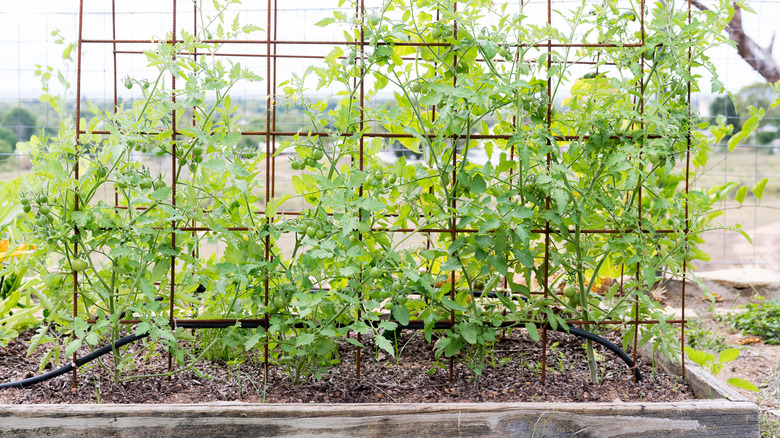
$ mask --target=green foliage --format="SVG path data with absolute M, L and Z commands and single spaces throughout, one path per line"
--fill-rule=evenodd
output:
M 3 269 L 5 274 L 0 295 L 0 347 L 5 346 L 23 331 L 39 324 L 36 314 L 42 310 L 42 306 L 31 300 L 30 288 L 25 285 L 24 275 L 27 269 L 23 267 L 17 267 L 13 270 Z
M 661 270 L 682 276 L 684 262 L 703 255 L 694 248 L 709 219 L 705 214 L 714 201 L 736 187 L 684 193 L 686 149 L 690 143 L 692 168 L 704 167 L 713 141 L 693 128 L 686 99 L 688 84 L 696 91 L 698 74 L 689 72 L 688 40 L 697 42 L 693 63 L 712 70 L 704 49 L 725 39 L 719 32 L 728 20 L 728 3 L 695 15 L 696 25 L 686 26 L 688 12 L 654 5 L 647 14 L 645 46 L 567 48 L 584 40 L 630 43 L 638 39 L 636 4 L 622 11 L 612 2 L 587 13 L 584 5 L 566 13 L 572 31 L 527 25 L 526 16 L 482 0 L 466 1 L 457 9 L 426 0 L 386 1 L 383 8 L 360 18 L 338 10 L 319 24 L 346 27 L 349 39 L 365 38 L 369 44 L 334 48 L 322 63 L 281 84 L 280 102 L 302 109 L 312 128 L 279 143 L 276 154 L 292 149 L 293 194 L 276 194 L 263 182 L 271 145 L 257 149 L 241 140 L 238 105 L 229 97 L 231 88 L 263 79 L 239 64 L 204 54 L 197 63 L 182 53 L 215 53 L 219 46 L 184 34 L 176 45 L 162 43 L 146 53 L 148 64 L 158 72 L 154 81 L 125 78 L 125 86 L 138 89 L 143 98 L 115 111 L 91 107 L 90 121 L 63 118 L 58 137 L 29 140 L 27 147 L 35 169 L 21 195 L 28 200 L 28 237 L 39 249 L 31 266 L 41 276 L 40 296 L 48 311 L 45 323 L 66 326 L 59 339 L 48 338 L 44 328 L 34 342 L 49 342 L 55 357 L 118 335 L 122 313 L 141 320 L 134 330 L 172 349 L 179 364 L 197 359 L 188 332 L 169 326 L 171 318 L 268 318 L 268 327 L 249 331 L 234 327 L 216 333 L 208 345 L 239 355 L 263 345 L 297 383 L 318 375 L 338 360 L 337 347 L 348 333 L 373 334 L 378 348 L 395 355 L 394 345 L 377 333 L 420 320 L 429 343 L 437 329 L 436 357 L 458 359 L 479 376 L 502 322 L 512 322 L 537 340 L 540 326 L 565 327 L 566 320 L 663 319 L 663 311 L 647 293 Z M 403 135 L 399 143 L 423 159 L 384 163 L 376 154 L 386 146 L 382 138 L 361 135 L 377 131 Z M 197 34 L 229 39 L 257 30 L 222 13 Z M 663 322 L 640 332 L 640 344 L 653 340 L 666 355 L 677 354 L 672 330 Z M 160 176 L 131 156 L 134 151 L 148 152 L 175 163 Z M 334 93 L 336 101 L 310 101 L 305 75 Z M 598 60 L 600 72 L 578 79 L 571 60 Z M 597 282 L 622 275 L 631 279 L 599 296 L 591 291 Z M 525 43 L 548 40 L 567 49 L 539 52 Z M 483 165 L 470 161 L 468 151 L 482 147 L 490 160 Z M 119 209 L 99 196 L 105 188 L 116 192 Z M 131 364 L 115 354 L 116 378 Z M 73 316 L 72 282 L 79 284 L 80 298 Z M 220 244 L 221 254 L 203 253 L 205 244 Z M 571 287 L 568 297 L 554 293 L 564 281 Z M 436 324 L 453 318 L 456 323 L 443 332 Z M 193 119 L 177 120 L 171 116 L 191 110 Z M 288 215 L 291 201 L 307 208 Z M 596 379 L 595 358 L 588 347 L 592 376 Z M 47 95 L 54 108 L 63 109 L 62 101 Z M 173 100 L 169 77 L 180 85 Z M 75 141 L 77 123 L 88 132 Z M 410 245 L 413 237 L 425 239 L 424 245 Z M 597 229 L 614 230 L 613 234 L 591 233 Z M 561 108 L 552 104 L 567 94 Z M 406 42 L 438 44 L 416 47 Z M 111 135 L 92 134 L 99 127 Z M 632 330 L 622 340 L 631 345 Z M 361 346 L 357 337 L 345 341 Z
M 15 149 L 17 141 L 17 136 L 9 129 L 0 127 L 0 155 L 0 160 L 3 160 L 7 158 L 7 154 L 11 154 Z
M 722 369 L 724 364 L 736 360 L 739 355 L 739 350 L 732 348 L 722 350 L 717 357 L 713 354 L 701 351 L 697 351 L 690 347 L 686 346 L 685 351 L 688 358 L 695 363 L 709 370 L 715 377 Z M 738 388 L 759 392 L 758 388 L 750 382 L 741 378 L 728 378 L 727 383 Z
M 717 353 L 727 348 L 722 336 L 714 334 L 698 320 L 693 320 L 686 325 L 686 330 L 685 334 L 687 343 L 688 346 L 695 350 L 710 351 Z
M 11 130 L 19 141 L 28 141 L 33 134 L 38 128 L 38 123 L 36 118 L 28 109 L 19 107 L 11 109 L 4 114 L 0 120 L 0 126 Z M 15 141 L 12 145 L 16 145 Z
M 742 128 L 742 122 L 733 101 L 730 96 L 726 95 L 716 97 L 711 103 L 709 107 L 711 116 L 710 124 L 718 124 L 717 117 L 721 116 L 725 117 L 724 123 L 733 125 L 733 133 L 738 133 Z
M 729 314 L 724 318 L 737 329 L 761 337 L 764 343 L 772 345 L 780 344 L 780 301 L 767 301 L 763 302 L 746 304 L 743 312 Z

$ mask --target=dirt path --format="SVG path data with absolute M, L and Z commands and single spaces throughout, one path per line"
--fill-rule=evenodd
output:
M 765 431 L 767 437 L 780 436 L 780 345 L 770 345 L 763 342 L 745 343 L 751 338 L 758 338 L 749 334 L 744 334 L 720 320 L 719 316 L 740 311 L 741 306 L 753 302 L 760 302 L 760 296 L 767 300 L 780 300 L 780 272 L 772 270 L 749 268 L 736 268 L 727 270 L 700 272 L 700 276 L 708 289 L 718 299 L 714 304 L 708 299 L 703 299 L 703 290 L 691 283 L 686 284 L 686 318 L 692 322 L 686 339 L 723 348 L 738 348 L 740 352 L 739 358 L 725 365 L 723 369 L 716 377 L 725 382 L 728 378 L 737 377 L 750 381 L 760 389 L 758 393 L 736 388 L 738 392 L 761 407 L 763 414 L 762 422 L 774 430 Z M 679 316 L 681 305 L 681 284 L 677 281 L 669 281 L 663 286 L 666 290 L 664 302 L 670 310 Z M 775 247 L 780 247 L 780 236 Z

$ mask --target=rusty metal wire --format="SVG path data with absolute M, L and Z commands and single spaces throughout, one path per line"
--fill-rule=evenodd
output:
M 275 155 L 277 138 L 296 136 L 298 132 L 277 130 L 277 59 L 326 59 L 320 55 L 278 54 L 277 46 L 357 46 L 361 57 L 369 44 L 422 47 L 449 47 L 450 43 L 402 42 L 370 42 L 366 40 L 363 27 L 366 11 L 364 0 L 356 1 L 355 16 L 361 24 L 359 40 L 351 41 L 283 40 L 278 38 L 278 0 L 266 0 L 266 39 L 232 40 L 208 39 L 203 42 L 265 48 L 263 53 L 241 53 L 219 52 L 212 55 L 224 57 L 253 57 L 266 59 L 266 112 L 265 131 L 243 131 L 241 135 L 265 137 L 266 202 L 274 196 L 276 177 Z M 117 30 L 115 0 L 111 0 L 112 39 L 83 38 L 83 25 L 85 9 L 83 0 L 80 0 L 77 51 L 76 102 L 81 102 L 82 65 L 83 45 L 104 45 L 112 46 L 113 62 L 113 92 L 114 112 L 118 104 L 117 91 L 118 85 L 117 56 L 135 56 L 144 52 L 120 47 L 121 45 L 150 44 L 149 39 L 116 39 Z M 266 314 L 262 318 L 186 319 L 174 318 L 174 298 L 176 286 L 176 256 L 171 256 L 169 295 L 169 325 L 174 327 L 198 323 L 198 328 L 219 327 L 240 323 L 268 327 L 270 318 Z M 618 50 L 643 47 L 645 43 L 645 0 L 640 0 L 640 41 L 624 44 L 606 43 L 555 43 L 551 40 L 534 44 L 509 44 L 508 47 L 532 47 L 546 50 L 548 54 L 555 48 L 601 48 Z M 453 240 L 461 233 L 474 233 L 479 230 L 457 227 L 458 218 L 455 214 L 457 199 L 453 197 L 451 207 L 453 212 L 448 227 L 419 229 L 375 227 L 371 230 L 399 233 L 448 234 Z M 364 171 L 364 140 L 370 138 L 407 139 L 413 135 L 378 132 L 364 132 L 365 125 L 363 109 L 366 104 L 364 85 L 362 81 L 359 86 L 359 105 L 360 111 L 358 168 Z M 633 346 L 634 378 L 637 372 L 637 343 L 640 324 L 660 324 L 660 320 L 630 319 L 598 321 L 568 320 L 568 324 L 585 325 L 619 325 L 634 328 Z M 561 231 L 551 229 L 549 221 L 545 221 L 544 228 L 529 230 L 544 236 L 543 275 L 542 290 L 531 293 L 549 296 L 549 276 L 551 237 Z M 548 98 L 546 111 L 547 145 L 554 141 L 580 141 L 589 139 L 590 135 L 568 136 L 552 135 L 553 102 Z M 668 324 L 678 324 L 682 327 L 680 341 L 684 360 L 685 321 L 685 274 L 688 268 L 684 261 L 682 289 L 682 318 L 663 321 Z M 172 24 L 172 39 L 150 41 L 154 43 L 176 44 L 184 41 L 177 38 L 180 29 L 177 23 L 177 0 L 171 0 Z M 171 221 L 171 244 L 176 249 L 176 232 L 208 232 L 211 228 L 194 225 L 182 225 Z M 609 234 L 620 235 L 647 231 L 638 223 L 636 229 L 588 229 L 580 231 L 585 234 Z M 171 204 L 176 207 L 177 171 L 177 150 L 172 146 L 171 155 L 172 185 Z M 541 324 L 542 357 L 541 380 L 546 381 L 547 325 Z M 77 316 L 79 297 L 78 273 L 73 271 L 73 316 Z M 110 131 L 75 129 L 75 143 L 79 146 L 83 135 L 108 135 Z M 689 191 L 691 133 L 687 134 L 685 193 Z M 451 309 L 449 319 L 436 322 L 436 329 L 455 327 L 456 322 L 455 311 Z M 310 136 L 331 136 L 352 137 L 354 132 L 309 132 Z M 472 140 L 511 139 L 511 135 L 472 135 Z M 615 65 L 596 61 L 563 61 L 567 64 L 596 65 Z M 361 377 L 361 360 L 360 349 L 356 348 L 356 379 Z M 690 225 L 688 204 L 685 200 L 685 243 Z M 268 379 L 269 352 L 267 342 L 264 348 L 265 378 Z M 269 304 L 269 281 L 265 275 L 264 288 L 264 304 Z M 269 236 L 265 236 L 265 261 L 271 260 Z M 552 0 L 547 0 L 547 24 L 552 24 Z M 451 293 L 450 298 L 455 299 L 455 272 L 450 275 Z M 227 231 L 249 232 L 250 226 L 227 227 Z M 502 326 L 511 327 L 521 323 L 539 321 L 505 321 Z M 174 128 L 170 138 L 171 145 L 175 144 L 180 132 Z M 136 319 L 122 319 L 119 323 L 132 325 L 142 322 Z M 643 119 L 645 102 L 643 97 L 638 101 L 640 115 Z M 194 16 L 190 33 L 197 36 L 197 22 Z M 172 98 L 175 103 L 176 79 L 171 79 Z M 642 218 L 641 187 L 638 194 L 639 217 Z M 77 158 L 74 165 L 75 179 L 79 179 L 79 164 Z M 77 371 L 74 367 L 72 375 L 72 386 L 76 389 Z M 205 54 L 196 52 L 179 54 L 196 58 Z M 652 230 L 656 233 L 676 233 L 675 229 Z M 295 211 L 279 211 L 279 215 L 301 215 Z M 548 96 L 551 95 L 552 81 L 551 77 L 546 84 Z M 546 56 L 546 67 L 561 61 L 551 61 L 551 56 Z M 620 291 L 623 296 L 623 266 L 621 266 Z M 449 360 L 449 379 L 453 377 L 453 361 Z M 431 119 L 436 120 L 436 106 L 431 106 Z M 457 168 L 457 152 L 452 154 L 452 165 Z M 644 96 L 645 83 L 643 79 L 640 84 L 640 96 Z M 75 110 L 77 121 L 82 116 L 78 103 Z M 176 127 L 177 115 L 174 109 L 170 115 Z M 115 194 L 115 209 L 129 208 L 120 205 Z M 168 353 L 168 370 L 172 369 L 172 355 Z M 75 196 L 74 209 L 79 211 L 79 197 Z M 634 301 L 636 316 L 638 312 L 639 301 L 636 295 Z M 688 23 L 691 23 L 690 4 L 688 0 Z M 545 201 L 547 209 L 551 208 L 549 195 Z M 644 70 L 644 60 L 639 56 L 640 68 Z M 548 152 L 546 166 L 550 168 L 551 158 Z M 689 113 L 691 88 L 689 82 L 688 87 Z M 458 25 L 455 21 L 454 34 L 457 39 Z M 365 196 L 362 185 L 358 190 L 360 196 Z M 193 3 L 194 15 L 197 16 L 197 3 Z M 453 85 L 457 87 L 457 75 L 453 76 Z M 454 0 L 453 6 L 457 12 L 458 1 Z M 457 180 L 453 169 L 452 182 Z M 436 134 L 421 134 L 433 138 Z M 647 138 L 660 138 L 657 134 Z M 264 210 L 256 214 L 265 216 Z M 79 248 L 74 244 L 74 254 Z M 515 155 L 514 146 L 510 154 Z

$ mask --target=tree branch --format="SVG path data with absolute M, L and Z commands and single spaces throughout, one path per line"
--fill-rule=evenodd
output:
M 774 83 L 780 80 L 780 66 L 772 55 L 772 51 L 774 40 L 774 36 L 768 48 L 762 48 L 751 38 L 745 33 L 742 24 L 741 13 L 741 9 L 738 5 L 734 4 L 735 13 L 726 28 L 729 38 L 737 43 L 738 54 L 752 67 L 770 83 Z M 698 0 L 690 0 L 692 5 L 703 11 L 707 11 L 710 9 Z

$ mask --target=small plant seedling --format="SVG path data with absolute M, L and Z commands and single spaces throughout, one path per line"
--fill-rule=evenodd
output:
M 725 363 L 731 362 L 737 359 L 739 355 L 739 350 L 732 348 L 723 350 L 716 356 L 713 354 L 706 352 L 694 350 L 693 348 L 686 346 L 685 351 L 688 358 L 695 363 L 710 371 L 715 377 L 722 370 Z M 728 378 L 727 383 L 735 387 L 751 391 L 758 392 L 758 388 L 752 383 L 745 379 L 739 378 Z

